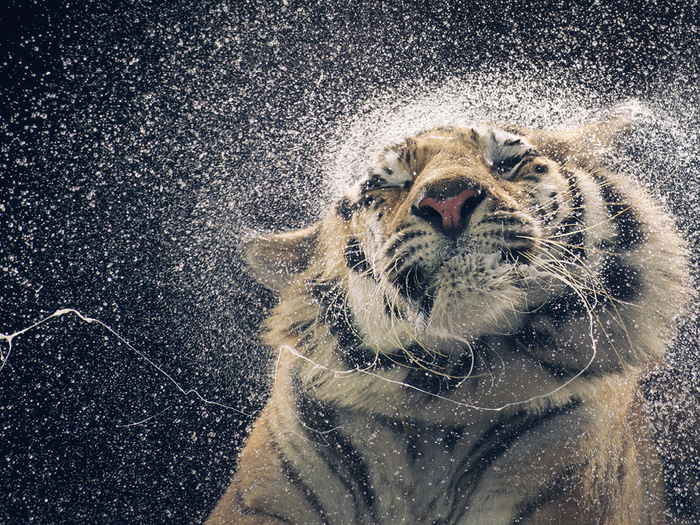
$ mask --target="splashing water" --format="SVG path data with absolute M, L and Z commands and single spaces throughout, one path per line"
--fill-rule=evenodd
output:
M 534 89 L 523 79 L 506 87 L 500 86 L 492 79 L 481 77 L 477 79 L 455 79 L 437 87 L 426 87 L 423 93 L 402 98 L 387 95 L 367 101 L 364 110 L 358 115 L 340 123 L 333 132 L 334 140 L 324 145 L 323 181 L 322 192 L 317 195 L 309 188 L 306 203 L 317 215 L 352 182 L 364 172 L 375 151 L 382 146 L 429 127 L 448 124 L 493 122 L 535 127 L 560 127 L 584 122 L 605 108 L 593 93 L 573 95 L 569 89 L 543 93 Z M 697 117 L 692 112 L 679 114 L 680 101 L 666 98 L 661 100 L 645 100 L 635 127 L 618 161 L 623 170 L 634 174 L 649 191 L 660 183 L 660 193 L 667 206 L 678 217 L 678 224 L 693 249 L 693 273 L 698 276 L 697 218 L 695 212 L 698 192 L 687 187 L 700 182 L 700 149 Z M 10 335 L 0 335 L 6 345 L 1 354 L 0 375 L 11 360 L 13 352 L 21 351 L 21 344 L 12 346 L 15 338 L 40 330 L 52 319 L 73 313 L 86 323 L 99 324 L 175 386 L 181 395 L 195 398 L 204 405 L 211 405 L 250 420 L 255 416 L 255 409 L 239 409 L 234 404 L 207 398 L 195 389 L 183 387 L 179 381 L 103 322 L 66 308 Z M 200 194 L 199 198 L 207 207 L 196 234 L 207 240 L 207 225 L 217 225 L 220 243 L 234 247 L 241 232 L 259 230 L 257 220 L 228 213 L 237 194 L 235 189 L 229 188 L 212 201 L 209 193 Z M 215 299 L 221 292 L 222 281 L 227 281 L 224 290 L 232 285 L 228 274 L 215 273 L 210 283 L 197 270 L 216 268 L 217 252 L 200 248 L 187 256 L 192 267 L 184 280 L 198 285 Z M 671 361 L 697 362 L 692 333 L 697 330 L 697 310 L 684 322 L 684 330 Z M 214 362 L 227 384 L 242 385 L 233 365 L 218 357 Z M 136 421 L 114 424 L 118 428 L 149 424 L 152 419 L 163 416 L 163 410 L 157 410 Z M 245 388 L 238 395 L 246 397 Z
M 156 6 L 137 2 L 119 11 L 99 0 L 86 12 L 65 3 L 54 14 L 35 4 L 7 34 L 18 45 L 1 62 L 13 85 L 1 98 L 0 277 L 3 287 L 0 316 L 0 336 L 0 447 L 4 455 L 0 476 L 7 484 L 0 501 L 1 523 L 80 522 L 191 522 L 206 514 L 229 475 L 251 419 L 264 403 L 273 364 L 256 339 L 257 326 L 275 298 L 247 278 L 236 244 L 249 231 L 278 231 L 310 224 L 363 171 L 377 148 L 435 124 L 492 122 L 541 127 L 574 125 L 627 98 L 639 98 L 644 108 L 618 162 L 650 191 L 671 175 L 657 192 L 691 246 L 696 281 L 700 255 L 700 136 L 697 28 L 689 24 L 685 3 L 646 15 L 600 2 L 598 14 L 561 12 L 560 7 L 472 2 L 470 8 L 447 3 L 419 17 L 407 5 L 309 6 L 286 0 L 282 2 L 207 1 Z M 687 385 L 689 400 L 697 384 L 698 309 L 686 317 L 670 358 L 679 371 L 672 379 Z M 676 400 L 659 399 L 662 412 Z
M 12 351 L 13 339 L 35 329 L 55 318 L 71 314 L 76 316 L 82 321 L 88 324 L 95 324 L 99 325 L 123 343 L 132 351 L 141 358 L 145 360 L 147 364 L 158 372 L 172 383 L 182 395 L 187 396 L 192 394 L 202 403 L 216 406 L 236 412 L 248 418 L 253 417 L 253 415 L 242 412 L 234 407 L 215 402 L 204 398 L 194 389 L 185 390 L 178 382 L 161 367 L 148 358 L 145 354 L 136 348 L 111 328 L 99 320 L 88 317 L 73 309 L 67 308 L 66 309 L 58 310 L 49 316 L 26 328 L 12 334 L 0 334 L 0 341 L 5 341 L 7 344 L 7 350 L 0 348 L 0 373 L 9 359 Z M 150 419 L 157 416 L 151 416 L 143 420 L 122 425 L 115 425 L 118 427 L 125 427 L 144 424 Z

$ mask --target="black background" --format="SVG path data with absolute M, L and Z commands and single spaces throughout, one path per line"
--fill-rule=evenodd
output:
M 651 87 L 670 83 L 695 95 L 699 88 L 697 1 L 652 2 L 436 1 L 340 2 L 276 1 L 12 1 L 0 8 L 0 331 L 9 335 L 31 327 L 62 308 L 72 308 L 103 323 L 86 323 L 73 313 L 53 317 L 12 339 L 1 343 L 5 362 L 0 372 L 0 523 L 195 523 L 203 520 L 226 485 L 251 418 L 265 401 L 267 353 L 255 341 L 255 329 L 273 297 L 245 277 L 235 241 L 249 229 L 283 229 L 307 224 L 320 213 L 314 196 L 324 177 L 318 161 L 342 121 L 358 113 L 373 94 L 395 93 L 403 97 L 418 89 L 462 76 L 511 70 L 546 84 L 553 76 L 612 101 L 649 96 Z

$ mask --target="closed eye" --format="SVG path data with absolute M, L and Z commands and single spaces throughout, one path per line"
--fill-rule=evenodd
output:
M 502 163 L 495 167 L 495 171 L 500 174 L 505 174 L 513 170 L 513 168 L 518 164 L 516 163 Z
M 494 164 L 493 168 L 497 173 L 501 175 L 505 175 L 509 174 L 514 171 L 517 166 L 522 162 L 523 158 L 521 155 L 517 157 L 511 157 L 500 161 Z

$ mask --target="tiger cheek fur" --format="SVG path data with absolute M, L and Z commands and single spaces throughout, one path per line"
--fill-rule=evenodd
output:
M 669 523 L 675 518 L 668 512 L 659 460 L 649 438 L 647 417 L 639 392 L 639 376 L 661 358 L 687 294 L 686 253 L 669 219 L 630 181 L 604 167 L 600 149 L 629 127 L 629 114 L 619 109 L 606 119 L 577 130 L 552 132 L 490 126 L 435 128 L 383 149 L 366 175 L 341 197 L 322 221 L 302 231 L 246 239 L 243 246 L 250 268 L 261 282 L 279 292 L 280 302 L 264 325 L 263 341 L 275 350 L 275 386 L 240 459 L 237 475 L 207 523 L 294 524 L 352 524 Z

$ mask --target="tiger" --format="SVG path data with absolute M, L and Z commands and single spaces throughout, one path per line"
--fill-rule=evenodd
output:
M 350 525 L 419 524 L 650 524 L 685 523 L 668 502 L 661 459 L 653 441 L 649 411 L 640 384 L 661 363 L 690 297 L 688 254 L 671 218 L 644 188 L 616 167 L 616 155 L 637 118 L 628 104 L 572 128 L 541 129 L 495 124 L 438 126 L 383 148 L 364 174 L 312 226 L 288 232 L 247 236 L 241 243 L 247 266 L 258 281 L 276 293 L 279 301 L 263 324 L 261 340 L 273 350 L 271 391 L 240 456 L 234 479 L 205 523 Z

